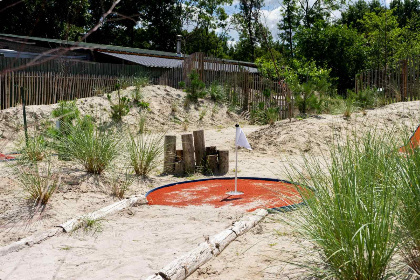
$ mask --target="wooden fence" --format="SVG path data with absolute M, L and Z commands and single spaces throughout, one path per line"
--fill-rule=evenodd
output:
M 119 81 L 119 77 L 100 75 L 75 75 L 71 74 L 67 75 L 44 72 L 10 72 L 0 77 L 0 101 L 1 109 L 12 107 L 22 102 L 21 95 L 21 88 L 24 92 L 25 100 L 26 105 L 53 104 L 61 100 L 72 100 L 76 98 L 82 98 L 94 96 L 101 93 L 109 92 L 115 89 L 115 85 Z
M 225 88 L 230 103 L 239 106 L 245 111 L 262 110 L 273 108 L 278 112 L 278 118 L 282 119 L 292 117 L 292 103 L 291 92 L 283 81 L 273 81 L 263 77 L 252 68 L 246 65 L 241 65 L 237 62 L 208 57 L 205 57 L 203 53 L 195 53 L 185 58 L 182 67 L 168 69 L 151 82 L 155 84 L 166 85 L 180 89 L 181 80 L 189 85 L 189 75 L 192 71 L 196 71 L 201 79 L 208 87 L 215 82 Z M 19 89 L 23 88 L 27 105 L 56 103 L 61 100 L 70 100 L 94 96 L 100 93 L 108 92 L 114 89 L 116 84 L 121 77 L 120 75 L 96 75 L 91 73 L 85 74 L 78 74 L 77 69 L 83 65 L 75 66 L 72 71 L 57 71 L 53 67 L 51 72 L 43 71 L 8 72 L 0 76 L 0 108 L 4 109 L 15 106 L 22 102 Z M 136 72 L 132 75 L 128 75 L 125 79 L 134 79 Z M 99 72 L 93 68 L 92 72 Z M 44 66 L 44 70 L 49 68 Z M 118 65 L 116 69 L 122 66 Z M 74 71 L 76 73 L 68 73 Z
M 420 57 L 401 60 L 398 64 L 390 66 L 388 69 L 368 70 L 356 75 L 355 84 L 355 89 L 356 93 L 368 89 L 375 89 L 387 99 L 391 102 L 406 101 L 416 100 L 420 99 Z
M 183 67 L 173 68 L 165 72 L 159 79 L 159 84 L 166 85 L 179 88 L 179 82 L 184 81 L 188 87 L 190 81 L 188 76 L 192 71 L 196 71 L 201 79 L 208 88 L 213 82 L 223 86 L 227 89 L 229 102 L 237 105 L 247 111 L 260 110 L 271 108 L 277 109 L 279 119 L 289 118 L 293 116 L 293 100 L 290 89 L 287 86 L 284 81 L 273 81 L 263 77 L 253 69 L 248 66 L 241 65 L 234 61 L 230 61 L 211 57 L 205 57 L 203 53 L 195 53 L 185 58 Z

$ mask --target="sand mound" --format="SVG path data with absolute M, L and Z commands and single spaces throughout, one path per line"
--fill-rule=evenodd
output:
M 271 126 L 266 126 L 250 134 L 248 137 L 251 144 L 257 151 L 293 154 L 298 154 L 310 152 L 317 155 L 328 152 L 330 145 L 337 139 L 341 139 L 350 133 L 363 134 L 372 129 L 376 129 L 376 133 L 384 133 L 394 129 L 404 133 L 411 133 L 420 123 L 420 101 L 396 103 L 372 110 L 368 110 L 365 114 L 361 113 L 355 113 L 347 120 L 340 115 L 326 115 L 312 116 L 302 120 L 292 119 L 292 121 L 284 120 L 277 122 Z
M 163 129 L 168 130 L 191 130 L 197 128 L 205 128 L 217 125 L 227 126 L 236 122 L 240 119 L 238 115 L 229 111 L 226 105 L 218 104 L 208 99 L 201 99 L 196 103 L 192 103 L 188 104 L 185 92 L 170 87 L 153 85 L 142 88 L 141 92 L 144 101 L 149 103 L 149 109 L 141 108 L 137 106 L 133 105 L 128 115 L 123 117 L 123 123 L 133 127 L 138 126 L 141 114 L 147 117 L 147 128 L 155 130 Z M 99 123 L 107 123 L 111 122 L 111 103 L 105 95 L 95 97 L 85 98 L 77 100 L 77 105 L 82 115 L 90 115 Z M 12 140 L 16 139 L 16 135 L 23 132 L 23 125 L 22 106 L 15 107 L 0 111 L 0 137 L 4 140 Z M 50 105 L 32 105 L 26 107 L 27 115 L 28 128 L 41 130 L 55 121 L 51 118 L 51 113 L 53 109 L 57 108 L 57 104 Z M 126 96 L 131 99 L 134 92 L 134 86 L 121 91 L 121 96 Z M 117 92 L 111 92 L 111 101 L 117 104 Z

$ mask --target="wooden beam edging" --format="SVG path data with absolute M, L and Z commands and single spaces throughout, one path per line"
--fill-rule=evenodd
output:
M 101 218 L 119 211 L 134 205 L 138 205 L 147 204 L 147 199 L 143 196 L 132 196 L 126 199 L 117 202 L 98 210 L 72 219 L 56 227 L 40 233 L 36 233 L 20 240 L 7 245 L 0 248 L 0 257 L 8 254 L 14 252 L 24 249 L 26 247 L 30 247 L 56 235 L 61 232 L 69 232 L 75 229 L 81 225 L 86 218 L 97 219 Z
M 153 275 L 149 276 L 146 280 L 184 280 L 196 270 L 215 256 L 219 255 L 230 243 L 256 225 L 268 214 L 268 211 L 264 209 L 258 209 L 236 222 L 230 227 L 219 233 L 211 237 L 204 242 L 198 245 L 198 247 L 192 250 L 170 263 Z

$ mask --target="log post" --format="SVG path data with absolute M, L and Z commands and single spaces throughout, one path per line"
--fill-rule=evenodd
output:
M 229 170 L 229 151 L 227 150 L 219 150 L 218 153 L 218 161 L 219 163 L 218 174 L 223 175 L 225 175 Z
M 176 151 L 176 136 L 168 135 L 166 135 L 164 141 L 164 173 L 172 174 L 174 172 L 174 168 Z
M 207 167 L 209 171 L 211 171 L 212 174 L 216 174 L 218 170 L 217 155 L 208 155 L 207 158 Z
M 211 147 L 206 147 L 206 155 L 215 155 L 217 154 L 217 150 L 216 146 L 209 146 Z
M 180 162 L 175 162 L 174 169 L 174 175 L 180 176 L 184 175 L 184 162 L 182 161 L 178 161 Z
M 183 156 L 184 167 L 184 171 L 189 174 L 194 173 L 195 169 L 194 151 L 193 136 L 192 134 L 185 134 L 181 136 L 182 140 Z
M 195 152 L 196 166 L 203 166 L 205 163 L 205 155 L 206 157 L 205 150 L 206 149 L 205 145 L 204 130 L 199 130 L 197 131 L 193 131 L 194 143 Z

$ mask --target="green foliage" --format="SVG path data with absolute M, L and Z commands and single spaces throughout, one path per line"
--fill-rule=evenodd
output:
M 261 103 L 263 106 L 259 106 L 259 108 L 257 109 L 251 110 L 250 116 L 250 120 L 252 124 L 259 124 L 263 125 L 267 124 L 272 125 L 277 121 L 279 112 L 277 108 L 269 108 L 265 109 L 263 103 Z
M 216 102 L 221 103 L 225 102 L 227 100 L 227 96 L 225 88 L 221 85 L 216 82 L 213 82 L 207 90 L 208 94 L 209 94 L 211 99 Z
M 206 93 L 203 89 L 205 88 L 205 84 L 200 79 L 198 72 L 194 70 L 189 74 L 190 84 L 186 90 L 188 94 L 187 95 L 187 99 L 194 102 L 197 102 L 198 98 L 202 98 L 204 97 Z
M 58 108 L 54 109 L 51 114 L 53 118 L 55 118 L 59 119 L 60 123 L 60 127 L 63 126 L 67 126 L 72 124 L 73 120 L 77 119 L 79 117 L 80 113 L 78 109 L 76 104 L 76 100 L 72 101 L 60 101 L 58 105 Z
M 126 171 L 122 179 L 116 172 L 111 173 L 111 177 L 108 179 L 108 183 L 110 187 L 112 195 L 120 199 L 123 199 L 126 192 L 129 188 L 132 183 L 133 183 L 134 179 L 129 173 L 130 172 Z
M 49 162 L 44 175 L 40 170 L 40 169 L 36 163 L 28 167 L 28 166 L 17 166 L 18 175 L 17 179 L 22 186 L 23 187 L 23 191 L 27 197 L 28 200 L 36 207 L 45 207 L 53 194 L 59 186 L 59 179 L 51 171 Z
M 95 174 L 101 174 L 116 158 L 118 154 L 117 146 L 120 140 L 112 130 L 103 131 L 96 127 L 87 117 L 77 122 L 76 126 L 68 126 L 66 129 L 68 130 L 67 137 L 62 137 L 56 146 L 57 151 L 61 156 L 78 162 L 83 165 L 87 172 Z
M 399 166 L 400 166 L 399 172 L 401 179 L 400 181 L 401 185 L 399 195 L 401 202 L 399 210 L 399 225 L 402 236 L 401 254 L 407 264 L 416 272 L 419 277 L 420 273 L 420 179 L 419 175 L 420 169 L 420 149 L 415 149 L 405 156 L 400 158 Z
M 130 135 L 130 140 L 127 145 L 127 149 L 129 154 L 130 161 L 130 165 L 138 176 L 146 176 L 150 174 L 159 164 L 159 159 L 163 152 L 163 134 L 159 134 L 155 135 L 142 133 L 137 136 Z
M 302 185 L 311 185 L 316 192 L 302 192 L 307 207 L 301 208 L 297 221 L 300 233 L 317 247 L 319 255 L 313 256 L 320 262 L 313 265 L 314 271 L 319 278 L 368 280 L 375 279 L 387 279 L 390 275 L 389 264 L 396 251 L 399 239 L 395 226 L 396 222 L 398 205 L 397 194 L 398 179 L 396 175 L 399 169 L 396 159 L 398 153 L 393 145 L 394 139 L 387 137 L 391 133 L 381 133 L 378 137 L 376 131 L 372 131 L 361 138 L 349 136 L 344 142 L 331 149 L 330 158 L 326 167 L 318 158 L 306 158 L 303 166 L 293 168 L 297 177 L 291 176 Z
M 184 81 L 180 81 L 178 84 L 179 88 L 181 89 L 185 89 L 186 85 Z
M 21 160 L 29 161 L 32 162 L 41 161 L 46 157 L 47 153 L 47 144 L 43 136 L 41 135 L 35 135 L 31 137 L 30 138 L 29 136 L 27 140 L 22 140 L 20 144 L 20 148 L 19 149 L 22 155 Z
M 121 96 L 119 87 L 117 84 L 118 92 L 117 94 L 118 98 L 118 103 L 116 103 L 116 104 L 112 102 L 111 96 L 109 93 L 107 96 L 108 99 L 111 104 L 111 117 L 114 121 L 119 122 L 121 121 L 123 116 L 127 115 L 129 112 L 131 107 L 130 103 L 130 99 L 124 96 Z

